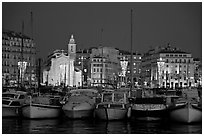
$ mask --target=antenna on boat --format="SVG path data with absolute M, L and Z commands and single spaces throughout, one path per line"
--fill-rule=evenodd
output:
M 130 51 L 131 49 L 131 54 L 130 63 L 131 75 L 130 88 L 129 96 L 130 98 L 131 94 L 133 87 L 133 69 L 132 65 L 133 61 L 133 53 L 132 40 L 132 17 L 133 9 L 131 9 L 131 16 L 130 20 L 131 24 L 131 47 Z

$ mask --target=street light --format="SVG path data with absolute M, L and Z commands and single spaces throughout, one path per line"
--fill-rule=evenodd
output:
M 159 79 L 158 77 L 159 81 L 158 80 L 159 84 L 158 82 L 159 86 L 160 88 L 162 83 L 161 82 L 162 71 L 165 63 L 163 59 L 161 58 L 159 58 L 158 62 L 157 60 L 158 69 L 158 73 Z

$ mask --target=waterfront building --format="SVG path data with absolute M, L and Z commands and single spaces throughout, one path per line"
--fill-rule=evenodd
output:
M 94 86 L 98 86 L 102 84 L 112 84 L 116 85 L 116 84 L 120 70 L 120 63 L 118 59 L 119 52 L 120 51 L 112 47 L 101 47 L 103 46 L 96 48 L 92 48 L 90 59 L 90 63 L 91 73 L 90 71 L 91 84 Z
M 119 57 L 121 68 L 121 72 L 119 78 L 120 86 L 125 86 L 130 85 L 131 79 L 131 53 L 127 51 L 121 50 L 120 49 Z M 140 53 L 136 52 L 133 51 L 132 65 L 132 69 L 133 83 L 134 81 L 133 85 L 136 87 L 141 86 L 142 83 L 141 78 L 141 57 L 142 55 Z
M 36 49 L 35 44 L 33 39 L 25 35 L 13 31 L 5 30 L 3 28 L 2 37 L 2 85 L 4 86 L 13 85 L 11 86 L 16 86 L 20 84 L 25 85 L 33 86 L 35 85 L 37 80 L 36 77 Z M 22 41 L 23 38 L 23 43 Z
M 202 86 L 202 61 L 200 59 L 196 58 L 194 58 L 194 71 L 195 85 L 196 87 L 201 86 Z
M 89 49 L 81 49 L 77 51 L 76 54 L 75 66 L 75 67 L 79 68 L 82 72 L 82 85 L 83 85 L 87 86 L 88 84 L 89 79 L 88 81 L 89 78 L 90 80 L 90 60 L 89 62 L 90 58 L 91 50 Z
M 184 87 L 195 86 L 194 77 L 194 63 L 193 58 L 191 54 L 172 47 L 169 44 L 165 47 L 157 47 L 154 49 L 149 50 L 148 52 L 143 55 L 142 60 L 142 80 L 145 86 L 153 88 L 156 87 L 163 88 L 161 87 L 173 88 Z
M 75 86 L 77 87 L 82 85 L 82 83 L 81 70 L 73 65 L 76 58 L 76 44 L 73 36 L 72 34 L 68 44 L 68 49 L 67 51 L 63 50 L 57 50 L 53 52 L 53 53 L 49 55 L 45 64 L 45 68 L 43 71 L 43 82 L 47 84 L 47 85 L 58 86 Z

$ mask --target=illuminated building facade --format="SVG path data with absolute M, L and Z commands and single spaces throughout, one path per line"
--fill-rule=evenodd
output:
M 37 80 L 36 77 L 36 49 L 35 44 L 32 38 L 29 37 L 16 32 L 7 30 L 3 30 L 2 35 L 2 85 L 5 86 L 16 86 L 20 84 L 25 85 L 33 86 L 35 85 Z M 23 40 L 23 47 L 22 44 L 22 38 Z
M 57 50 L 55 51 L 50 55 L 49 55 L 46 63 L 46 67 L 43 72 L 43 82 L 47 84 L 47 85 L 58 86 L 75 86 L 77 87 L 82 85 L 82 83 L 81 70 L 80 70 L 74 66 L 74 62 L 76 58 L 76 44 L 73 35 L 72 35 L 69 41 L 68 47 L 68 51 L 61 50 Z
M 156 87 L 160 88 L 164 87 L 165 88 L 173 88 L 184 87 L 195 86 L 194 73 L 194 63 L 192 55 L 189 53 L 184 52 L 176 48 L 172 48 L 169 44 L 168 46 L 162 48 L 160 47 L 150 50 L 146 53 L 144 55 L 142 58 L 142 76 L 143 82 L 146 87 L 156 88 Z
M 126 86 L 130 84 L 131 80 L 131 64 L 130 66 L 131 60 L 131 53 L 126 51 L 120 50 L 119 57 L 121 67 L 120 80 L 120 86 Z M 142 84 L 141 77 L 141 54 L 136 52 L 133 52 L 132 65 L 132 69 L 133 75 L 132 73 L 133 79 L 133 83 L 134 81 L 133 85 L 136 87 L 141 85 Z
M 113 84 L 115 85 L 117 81 L 121 67 L 120 68 L 120 63 L 118 58 L 119 50 L 116 49 L 111 47 L 99 47 L 97 48 L 93 48 L 91 52 L 90 60 L 90 64 L 91 72 L 90 70 L 91 84 L 94 86 L 98 86 L 102 84 L 100 83 L 107 84 Z

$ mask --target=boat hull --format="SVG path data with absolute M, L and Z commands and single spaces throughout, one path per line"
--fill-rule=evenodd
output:
M 170 110 L 170 118 L 174 121 L 180 122 L 183 123 L 190 123 L 201 122 L 202 120 L 202 113 L 201 109 L 199 109 L 187 104 L 187 105 L 178 106 L 171 109 Z
M 80 102 L 76 103 L 69 101 L 71 102 L 69 102 L 62 107 L 62 108 L 64 112 L 66 117 L 76 119 L 83 118 L 87 118 L 93 116 L 94 105 L 92 104 L 87 103 L 89 102 Z
M 165 109 L 159 110 L 139 110 L 133 109 L 132 112 L 132 117 L 137 119 L 146 120 L 159 120 L 163 119 L 166 115 L 166 113 L 167 113 Z
M 33 104 L 29 105 L 24 105 L 22 108 L 22 113 L 23 117 L 33 119 L 52 118 L 56 118 L 60 117 L 61 113 L 61 106 L 56 106 L 44 105 L 36 104 Z
M 75 110 L 64 110 L 64 113 L 66 117 L 74 119 L 87 118 L 94 116 L 93 115 L 93 110 L 77 110 L 79 111 Z
M 127 111 L 128 111 L 127 109 L 123 109 L 109 108 L 97 108 L 96 110 L 95 108 L 95 113 L 94 113 L 96 118 L 98 118 L 102 120 L 121 120 L 126 118 L 127 116 Z
M 21 107 L 2 107 L 2 117 L 19 117 L 20 115 L 20 111 L 21 113 L 20 108 Z

